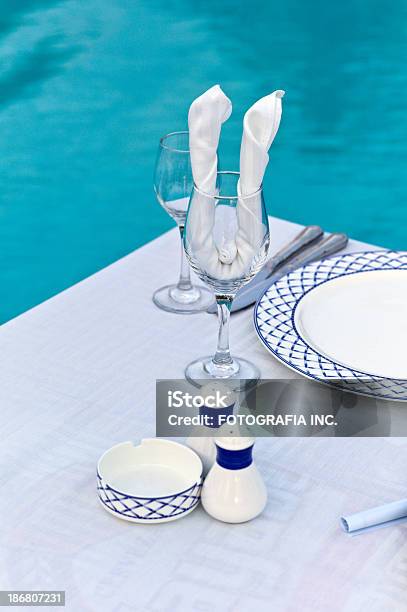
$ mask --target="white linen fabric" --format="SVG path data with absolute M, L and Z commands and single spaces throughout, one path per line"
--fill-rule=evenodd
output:
M 265 512 L 256 520 L 236 526 L 216 522 L 200 508 L 181 520 L 158 526 L 136 525 L 117 520 L 104 511 L 97 500 L 95 466 L 100 455 L 115 443 L 152 436 L 155 430 L 155 379 L 183 379 L 184 365 L 201 354 L 211 354 L 216 334 L 216 319 L 205 313 L 184 317 L 161 311 L 151 301 L 152 292 L 177 273 L 178 238 L 176 228 L 110 266 L 0 328 L 0 397 L 1 415 L 0 476 L 4 503 L 0 504 L 1 537 L 0 580 L 3 589 L 66 589 L 66 612 L 90 611 L 105 612 L 190 612 L 195 609 L 220 612 L 314 612 L 405 612 L 407 581 L 405 569 L 407 525 L 403 524 L 358 538 L 346 538 L 338 523 L 338 515 L 348 508 L 367 507 L 406 495 L 407 439 L 388 438 L 285 438 L 257 439 L 254 450 L 256 463 L 268 487 L 269 500 Z M 251 309 L 234 314 L 231 329 L 232 349 L 258 364 L 264 378 L 294 378 L 295 374 L 274 359 L 255 337 Z M 272 217 L 273 253 L 278 250 L 302 228 Z M 351 240 L 345 252 L 373 248 Z M 400 406 L 400 419 L 404 419 L 405 408 Z
M 259 100 L 245 113 L 240 158 L 240 180 L 237 192 L 243 196 L 238 202 L 236 212 L 226 206 L 215 206 L 211 196 L 216 193 L 217 151 L 222 123 L 231 115 L 231 103 L 217 84 L 192 103 L 188 118 L 190 137 L 191 164 L 195 184 L 204 194 L 195 193 L 195 203 L 190 212 L 192 226 L 199 229 L 190 234 L 191 245 L 199 265 L 208 275 L 218 279 L 238 279 L 247 274 L 265 239 L 265 228 L 262 222 L 262 202 L 260 193 L 253 195 L 260 188 L 268 161 L 268 152 L 280 125 L 282 107 L 281 100 L 285 91 L 278 90 Z M 225 223 L 227 215 L 237 218 L 236 223 Z M 224 217 L 222 223 L 220 216 Z M 227 227 L 229 232 L 225 233 Z
M 211 195 L 215 194 L 216 188 L 216 178 L 218 166 L 217 152 L 222 124 L 230 117 L 232 110 L 232 104 L 222 90 L 219 85 L 215 85 L 200 96 L 191 104 L 188 115 L 189 145 L 192 171 L 195 185 L 204 192 Z
M 280 125 L 282 110 L 282 99 L 285 93 L 282 89 L 260 99 L 245 113 L 243 124 L 243 131 L 240 155 L 240 169 L 239 192 L 240 196 L 249 196 L 256 193 L 261 187 L 269 159 L 268 152 L 274 140 Z M 242 266 L 247 266 L 258 251 L 264 239 L 264 227 L 262 223 L 261 206 L 261 195 L 239 199 L 237 209 L 238 223 L 239 229 L 236 236 L 236 252 L 242 259 Z
M 189 145 L 194 183 L 202 193 L 195 191 L 194 195 L 195 201 L 190 211 L 190 225 L 194 227 L 194 232 L 189 235 L 194 255 L 206 271 L 210 270 L 213 276 L 221 271 L 220 260 L 220 253 L 221 243 L 217 243 L 214 235 L 215 209 L 211 196 L 215 195 L 218 166 L 218 160 L 217 153 L 222 125 L 229 117 L 232 111 L 232 105 L 230 101 L 221 89 L 219 85 L 215 85 L 200 96 L 191 104 L 188 115 Z
M 268 152 L 274 140 L 280 125 L 282 110 L 282 99 L 285 93 L 283 90 L 277 90 L 272 93 L 258 100 L 253 106 L 249 108 L 244 117 L 240 156 L 240 193 L 244 196 L 252 194 L 258 190 L 262 184 L 264 175 L 268 164 L 269 158 Z

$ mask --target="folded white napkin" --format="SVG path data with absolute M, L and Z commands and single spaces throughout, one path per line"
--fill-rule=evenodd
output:
M 344 530 L 351 535 L 355 535 L 402 522 L 407 520 L 407 499 L 402 500 L 379 506 L 347 516 L 341 517 L 341 525 Z
M 260 99 L 247 111 L 244 117 L 240 156 L 240 168 L 239 195 L 246 196 L 254 193 L 261 187 L 269 159 L 268 152 L 279 128 L 282 111 L 282 98 L 286 92 L 278 90 Z M 236 246 L 237 254 L 244 254 L 249 263 L 263 242 L 265 229 L 262 223 L 261 206 L 261 200 L 259 196 L 254 198 L 239 199 L 237 210 L 239 231 L 236 236 Z
M 217 152 L 222 124 L 230 117 L 232 110 L 232 104 L 222 90 L 219 85 L 215 85 L 200 96 L 191 104 L 188 115 L 189 143 L 192 171 L 195 185 L 204 192 L 211 195 L 215 194 L 217 169 L 218 163 Z
M 192 172 L 195 185 L 206 194 L 214 195 L 216 191 L 216 182 L 218 166 L 217 152 L 222 124 L 229 118 L 232 110 L 231 102 L 221 89 L 219 85 L 215 85 L 200 96 L 191 104 L 188 116 L 189 138 L 189 144 Z M 190 224 L 194 231 L 189 237 L 194 256 L 203 270 L 215 274 L 220 263 L 218 250 L 213 232 L 215 221 L 215 208 L 210 198 L 195 192 L 194 196 L 195 202 L 190 211 Z
M 258 100 L 246 113 L 244 117 L 240 156 L 240 193 L 244 196 L 254 193 L 260 188 L 269 159 L 268 152 L 279 128 L 282 112 L 282 105 L 281 100 L 285 93 L 282 89 L 276 91 Z
M 217 207 L 215 216 L 215 208 L 211 199 L 195 194 L 195 205 L 190 212 L 191 226 L 197 228 L 190 237 L 191 246 L 199 265 L 208 274 L 218 279 L 238 279 L 247 273 L 265 237 L 265 228 L 261 221 L 261 196 L 254 197 L 247 200 L 239 199 L 236 212 L 225 205 Z M 188 118 L 191 162 L 194 181 L 198 188 L 209 195 L 216 194 L 217 150 L 222 125 L 231 115 L 231 103 L 217 84 L 191 103 Z M 244 119 L 240 159 L 241 173 L 238 190 L 239 194 L 246 196 L 258 190 L 261 185 L 268 161 L 268 151 L 278 130 L 281 117 L 281 100 L 285 92 L 278 90 L 256 102 L 247 112 Z M 221 222 L 220 216 L 224 216 L 224 222 L 229 214 L 229 223 Z M 227 236 L 225 232 L 226 227 L 229 231 Z M 199 206 L 196 201 L 200 197 Z M 218 230 L 221 226 L 223 234 Z

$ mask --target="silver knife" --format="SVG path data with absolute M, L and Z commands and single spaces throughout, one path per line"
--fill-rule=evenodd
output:
M 243 287 L 237 294 L 232 306 L 231 312 L 235 312 L 243 309 L 255 303 L 268 287 L 290 272 L 298 268 L 313 262 L 330 256 L 346 247 L 349 238 L 343 233 L 333 233 L 320 241 L 316 245 L 312 245 L 303 252 L 291 259 L 285 264 L 281 265 L 276 271 L 267 278 L 261 280 L 257 283 L 251 283 Z
M 258 273 L 244 288 L 246 290 L 257 285 L 261 280 L 265 280 L 267 278 L 284 262 L 290 258 L 296 253 L 305 247 L 313 243 L 322 236 L 324 232 L 321 227 L 315 225 L 304 228 L 287 244 L 283 247 L 267 261 L 263 267 Z M 207 313 L 216 313 L 217 309 L 216 302 L 207 309 Z M 240 291 L 236 294 L 239 295 Z
M 321 227 L 315 225 L 311 225 L 304 228 L 289 242 L 285 245 L 267 261 L 260 272 L 256 276 L 254 280 L 259 278 L 259 275 L 261 275 L 260 279 L 265 278 L 275 271 L 276 268 L 302 248 L 312 243 L 323 236 L 324 233 Z

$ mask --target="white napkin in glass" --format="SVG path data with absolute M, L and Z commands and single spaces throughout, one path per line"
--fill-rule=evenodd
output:
M 341 525 L 345 532 L 354 535 L 395 524 L 402 522 L 407 520 L 407 499 L 402 500 L 379 506 L 347 516 L 341 517 Z
M 201 232 L 194 232 L 192 247 L 196 258 L 206 272 L 218 279 L 225 279 L 239 278 L 246 273 L 265 238 L 265 230 L 261 216 L 261 197 L 254 197 L 249 200 L 239 199 L 237 207 L 237 223 L 234 231 L 232 224 L 215 224 L 220 226 L 232 228 L 231 236 L 214 236 L 215 216 L 215 208 L 210 200 L 202 196 L 199 206 L 195 205 L 190 212 L 195 227 L 201 228 Z M 191 105 L 188 118 L 191 162 L 195 185 L 209 195 L 216 194 L 217 151 L 222 123 L 228 119 L 231 113 L 231 103 L 217 84 L 195 100 Z M 260 99 L 245 113 L 240 158 L 240 178 L 238 192 L 243 196 L 249 195 L 258 190 L 261 185 L 268 162 L 268 151 L 274 139 L 279 127 L 282 109 L 281 100 L 285 91 L 278 90 Z M 216 215 L 226 215 L 234 211 L 220 205 L 216 211 Z
M 219 85 L 215 85 L 200 96 L 191 104 L 188 115 L 189 143 L 192 171 L 195 185 L 204 192 L 211 195 L 215 194 L 217 169 L 218 163 L 217 152 L 222 124 L 230 117 L 232 110 L 232 104 L 222 90 Z
M 268 152 L 279 128 L 282 112 L 282 98 L 286 92 L 282 90 L 278 90 L 258 100 L 246 113 L 244 117 L 240 156 L 240 193 L 244 196 L 254 193 L 260 188 L 269 159 Z
M 268 152 L 279 128 L 282 112 L 282 98 L 285 92 L 281 89 L 258 100 L 245 114 L 243 124 L 243 132 L 240 155 L 240 168 L 239 195 L 246 196 L 254 193 L 261 187 L 269 159 Z M 256 254 L 264 239 L 265 228 L 262 222 L 261 199 L 255 197 L 245 200 L 239 199 L 237 211 L 239 230 L 236 236 L 236 246 L 237 254 L 244 254 L 249 260 Z
M 191 104 L 188 116 L 189 138 L 189 144 L 192 172 L 195 185 L 206 194 L 212 195 L 216 194 L 216 182 L 218 166 L 217 152 L 222 124 L 228 119 L 232 111 L 232 104 L 222 90 L 219 85 L 215 85 L 200 96 Z M 195 204 L 190 211 L 190 222 L 196 229 L 190 239 L 194 255 L 202 268 L 215 276 L 220 272 L 219 252 L 213 232 L 215 221 L 215 207 L 211 199 L 195 192 Z

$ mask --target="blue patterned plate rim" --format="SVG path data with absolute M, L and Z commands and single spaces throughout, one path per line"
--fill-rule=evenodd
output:
M 319 352 L 308 343 L 296 327 L 294 319 L 296 309 L 303 298 L 309 293 L 321 285 L 333 280 L 350 275 L 365 272 L 387 270 L 407 270 L 407 255 L 407 251 L 400 251 L 377 249 L 347 253 L 308 264 L 289 273 L 268 287 L 257 300 L 254 309 L 254 327 L 259 338 L 268 351 L 272 354 L 281 362 L 292 370 L 308 378 L 323 383 L 332 385 L 352 378 L 362 385 L 371 382 L 378 384 L 387 381 L 391 384 L 400 384 L 407 383 L 407 379 L 395 379 L 354 369 L 338 362 Z M 310 287 L 303 291 L 294 301 L 294 305 L 288 308 L 289 314 L 284 322 L 287 326 L 291 326 L 291 333 L 296 337 L 290 349 L 284 350 L 291 354 L 296 343 L 300 341 L 315 358 L 319 364 L 319 373 L 311 373 L 309 367 L 301 367 L 293 363 L 278 350 L 272 346 L 259 326 L 259 308 L 264 308 L 262 303 L 266 297 L 273 303 L 273 297 L 266 295 L 271 291 L 278 290 L 279 286 L 291 286 L 287 280 L 299 274 L 303 276 L 305 271 L 314 271 L 314 277 L 318 266 L 326 266 L 333 268 L 341 262 L 349 259 L 349 264 L 356 264 L 357 260 L 374 255 L 378 256 L 364 263 L 361 269 L 334 273 L 330 270 L 327 278 L 322 279 L 318 282 L 313 281 Z M 378 389 L 368 391 L 353 387 L 353 391 L 367 395 L 407 401 L 407 385 L 402 389 L 406 396 L 401 398 L 399 392 L 394 391 L 397 395 L 389 393 L 380 393 Z M 320 360 L 330 363 L 337 372 L 338 378 L 328 378 Z M 389 258 L 388 262 L 379 262 L 381 266 L 368 268 L 369 264 L 376 262 L 381 257 Z M 390 257 L 402 257 L 406 259 L 401 265 L 395 266 Z M 347 376 L 339 374 L 337 368 L 347 371 Z M 388 385 L 383 385 L 384 390 L 388 390 Z M 282 298 L 277 293 L 276 297 Z

